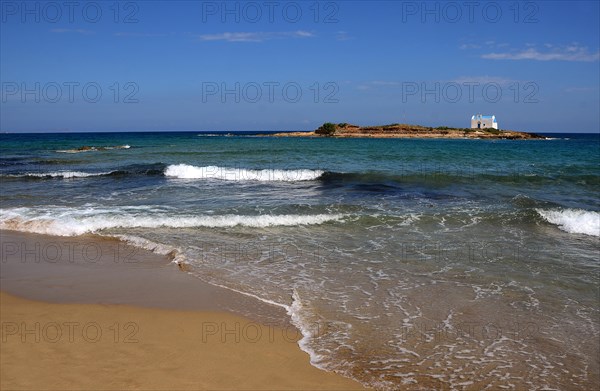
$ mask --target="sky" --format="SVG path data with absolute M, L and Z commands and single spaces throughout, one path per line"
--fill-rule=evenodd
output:
M 597 1 L 245 1 L 0 1 L 0 132 L 11 132 L 312 130 L 325 122 L 345 122 L 360 125 L 403 123 L 436 126 L 469 127 L 472 114 L 496 115 L 500 128 L 536 132 L 600 132 L 600 9 Z

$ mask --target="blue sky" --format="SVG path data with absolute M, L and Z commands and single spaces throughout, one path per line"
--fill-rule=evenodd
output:
M 540 132 L 600 132 L 599 1 L 460 2 L 366 1 L 167 2 L 153 1 L 122 2 L 80 1 L 73 5 L 67 2 L 0 1 L 0 72 L 2 87 L 0 131 L 37 131 L 250 130 L 309 130 L 327 121 L 365 125 L 401 122 L 431 126 L 468 126 L 472 113 L 496 114 L 501 128 Z

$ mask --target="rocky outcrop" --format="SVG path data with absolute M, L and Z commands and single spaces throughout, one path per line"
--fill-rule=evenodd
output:
M 441 127 L 434 128 L 417 125 L 403 124 L 394 124 L 378 126 L 370 126 L 362 127 L 355 125 L 344 123 L 336 124 L 326 123 L 314 131 L 308 132 L 293 132 L 277 133 L 273 136 L 288 137 L 324 137 L 347 138 L 456 138 L 489 139 L 543 139 L 546 137 L 531 133 L 509 130 L 483 129 Z

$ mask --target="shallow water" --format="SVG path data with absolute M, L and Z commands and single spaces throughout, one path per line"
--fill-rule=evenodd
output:
M 284 307 L 305 336 L 300 345 L 309 352 L 314 365 L 351 376 L 378 388 L 542 388 L 588 388 L 600 380 L 599 240 L 600 230 L 600 147 L 598 135 L 553 135 L 554 140 L 413 140 L 264 138 L 250 134 L 234 136 L 188 133 L 0 135 L 1 228 L 62 235 L 78 235 L 90 232 L 114 236 L 165 254 L 175 250 L 177 262 L 186 262 L 197 277 Z M 95 150 L 77 151 L 81 146 L 94 146 Z

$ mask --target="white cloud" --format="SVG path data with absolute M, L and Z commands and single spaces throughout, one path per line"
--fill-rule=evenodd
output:
M 505 47 L 509 46 L 509 44 L 504 42 L 497 42 L 493 40 L 486 40 L 488 41 L 473 43 L 475 42 L 469 42 L 460 44 L 458 48 L 461 50 L 463 50 L 480 49 L 484 47 L 487 47 L 488 49 Z
M 463 76 L 451 81 L 459 84 L 468 83 L 478 83 L 481 85 L 491 83 L 495 83 L 500 85 L 505 86 L 518 81 L 516 80 L 502 77 L 485 75 L 483 76 Z
M 469 44 L 465 43 L 466 44 L 461 44 L 459 47 L 460 50 L 477 49 L 481 48 L 481 45 L 468 43 Z
M 238 42 L 262 42 L 267 40 L 289 38 L 308 38 L 316 36 L 312 33 L 307 31 L 297 30 L 299 31 L 281 32 L 227 32 L 215 34 L 209 34 L 199 35 L 198 38 L 201 41 L 215 41 Z
M 118 32 L 114 33 L 115 36 L 130 37 L 163 37 L 167 36 L 167 34 L 157 33 L 147 33 L 127 32 Z
M 600 58 L 600 51 L 593 52 L 589 52 L 588 48 L 574 44 L 564 47 L 556 47 L 546 43 L 544 46 L 549 49 L 554 49 L 550 51 L 541 51 L 533 47 L 519 51 L 499 52 L 495 52 L 484 54 L 481 57 L 485 59 L 498 60 L 525 60 L 548 61 L 565 61 L 588 62 L 598 61 Z
M 352 37 L 345 31 L 337 31 L 335 34 L 335 39 L 338 41 L 344 41 L 352 39 Z
M 313 37 L 314 35 L 313 33 L 305 31 L 296 31 L 291 34 L 300 37 Z

